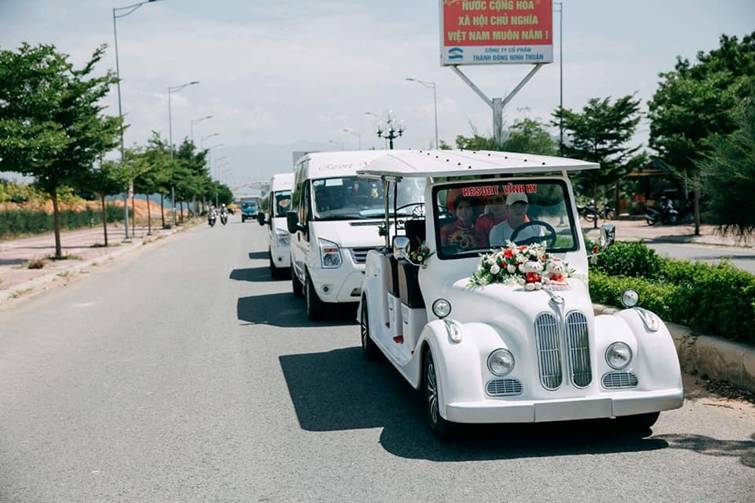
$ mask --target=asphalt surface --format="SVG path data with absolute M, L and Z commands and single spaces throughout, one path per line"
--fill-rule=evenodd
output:
M 751 501 L 755 489 L 755 418 L 735 406 L 701 397 L 688 400 L 682 409 L 663 414 L 651 433 L 633 436 L 598 423 L 464 429 L 452 443 L 438 443 L 425 428 L 418 398 L 386 361 L 363 362 L 358 346 L 359 336 L 351 308 L 338 310 L 333 320 L 313 325 L 303 316 L 303 301 L 292 298 L 289 281 L 270 281 L 261 226 L 233 221 L 226 227 L 198 228 L 93 272 L 89 277 L 0 311 L 0 498 L 1 502 L 180 501 L 397 501 L 715 501 Z
M 755 274 L 755 248 L 743 248 L 706 245 L 700 245 L 681 243 L 655 243 L 645 242 L 648 246 L 664 256 L 680 259 L 706 262 L 715 264 L 724 260 L 728 261 L 734 266 L 749 272 Z

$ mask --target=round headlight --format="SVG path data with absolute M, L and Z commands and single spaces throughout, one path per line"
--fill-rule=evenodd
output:
M 637 292 L 631 289 L 628 289 L 621 293 L 621 302 L 623 306 L 627 308 L 631 308 L 637 305 L 639 300 L 639 296 Z
M 445 299 L 440 298 L 442 299 L 438 299 L 433 303 L 432 308 L 433 313 L 439 318 L 445 318 L 450 314 L 451 310 L 451 306 L 450 302 Z
M 510 373 L 514 369 L 515 361 L 513 354 L 509 351 L 505 349 L 497 349 L 489 354 L 487 362 L 488 367 L 491 373 L 497 376 L 502 377 Z
M 628 366 L 632 359 L 632 352 L 630 347 L 624 342 L 615 342 L 608 346 L 605 354 L 605 358 L 608 365 L 614 369 L 619 370 L 623 369 Z

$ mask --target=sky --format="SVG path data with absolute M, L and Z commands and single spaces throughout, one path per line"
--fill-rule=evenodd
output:
M 439 64 L 439 0 L 162 0 L 145 5 L 117 22 L 123 109 L 127 124 L 126 145 L 143 144 L 154 130 L 168 137 L 168 87 L 196 80 L 200 83 L 172 94 L 173 139 L 176 143 L 191 135 L 191 121 L 210 114 L 214 118 L 194 124 L 194 142 L 212 147 L 213 175 L 234 187 L 292 169 L 292 151 L 368 148 L 384 148 L 384 141 L 375 135 L 376 119 L 365 112 L 381 116 L 389 111 L 405 125 L 405 135 L 396 141 L 396 148 L 428 148 L 434 141 L 434 107 L 432 90 L 404 79 L 410 77 L 437 83 L 439 137 L 451 144 L 457 135 L 492 134 L 491 109 L 453 72 Z M 636 95 L 645 104 L 657 88 L 658 73 L 672 69 L 677 56 L 693 58 L 698 51 L 714 49 L 722 33 L 740 37 L 755 30 L 755 0 L 563 0 L 563 80 L 565 108 L 580 109 L 593 97 Z M 0 49 L 16 49 L 21 42 L 53 44 L 81 65 L 100 44 L 109 45 L 99 70 L 115 69 L 112 8 L 129 5 L 133 0 L 0 0 Z M 554 63 L 544 66 L 503 111 L 506 125 L 526 116 L 548 122 L 559 101 L 558 14 L 554 14 Z M 505 97 L 532 68 L 526 65 L 464 66 L 463 71 L 490 97 Z M 115 88 L 107 100 L 107 113 L 118 114 Z M 643 120 L 635 141 L 647 142 L 648 124 Z

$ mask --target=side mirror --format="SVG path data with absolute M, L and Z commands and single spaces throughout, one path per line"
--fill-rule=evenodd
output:
M 294 234 L 300 230 L 299 224 L 298 217 L 297 213 L 293 211 L 289 211 L 286 215 L 287 221 L 287 227 L 290 234 Z
M 257 220 L 260 226 L 264 226 L 265 222 L 265 216 L 264 212 L 258 212 L 256 218 L 257 216 Z
M 601 251 L 604 250 L 615 242 L 615 234 L 616 230 L 614 224 L 603 224 L 600 230 L 600 245 Z
M 409 238 L 405 236 L 395 236 L 393 240 L 393 255 L 396 260 L 403 259 L 408 257 L 410 242 Z

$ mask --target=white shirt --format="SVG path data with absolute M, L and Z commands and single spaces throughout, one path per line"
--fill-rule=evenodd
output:
M 489 242 L 491 247 L 503 246 L 510 240 L 514 230 L 509 224 L 508 220 L 505 220 L 492 227 L 489 236 Z M 534 225 L 525 228 L 517 234 L 517 241 L 523 241 L 533 237 L 541 237 L 544 235 L 542 225 Z

